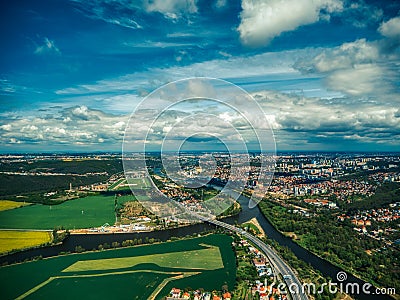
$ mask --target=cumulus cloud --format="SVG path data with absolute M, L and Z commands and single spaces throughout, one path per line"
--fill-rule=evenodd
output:
M 360 65 L 355 65 L 351 68 L 335 71 L 329 75 L 325 81 L 328 87 L 334 90 L 341 91 L 351 95 L 358 96 L 368 94 L 382 94 L 392 90 L 392 86 L 390 84 L 385 78 L 385 74 L 388 75 L 389 71 L 375 64 L 362 64 Z
M 298 61 L 294 66 L 298 69 L 306 73 L 313 72 L 326 72 L 335 71 L 335 70 L 352 68 L 353 66 L 365 63 L 369 64 L 378 60 L 380 56 L 379 49 L 376 43 L 366 41 L 366 39 L 361 39 L 354 42 L 345 43 L 338 47 L 331 49 L 324 50 L 310 61 L 306 59 Z
M 242 11 L 240 15 L 241 21 L 238 29 L 242 43 L 249 46 L 262 46 L 267 44 L 274 38 L 285 32 L 294 30 L 300 26 L 314 23 L 318 21 L 322 18 L 326 19 L 329 14 L 343 9 L 343 3 L 339 0 L 273 0 L 269 1 L 257 0 L 242 0 Z
M 301 149 L 317 141 L 334 148 L 339 142 L 354 141 L 365 143 L 384 143 L 388 145 L 400 145 L 400 116 L 399 109 L 390 105 L 370 100 L 351 97 L 332 99 L 309 98 L 272 91 L 261 91 L 253 93 L 254 98 L 263 109 L 277 140 L 279 149 L 298 149 L 301 142 Z M 115 115 L 83 106 L 75 106 L 60 110 L 56 114 L 25 117 L 3 118 L 0 123 L 0 140 L 3 145 L 22 145 L 39 144 L 46 147 L 67 145 L 71 147 L 77 146 L 89 149 L 103 149 L 108 146 L 116 150 L 120 149 L 125 129 L 129 119 L 129 115 Z M 216 143 L 214 137 L 235 145 L 242 138 L 248 142 L 254 141 L 254 134 L 246 120 L 234 110 L 226 110 L 210 109 L 210 105 L 199 105 L 196 110 L 187 110 L 187 104 L 181 104 L 187 111 L 174 109 L 166 111 L 153 123 L 150 131 L 148 127 L 153 120 L 153 112 L 148 109 L 138 111 L 136 116 L 131 119 L 129 126 L 132 130 L 130 137 L 135 144 L 146 137 L 151 148 L 161 143 L 167 135 L 171 143 L 184 140 L 194 134 L 201 136 L 197 142 L 206 143 L 211 147 Z M 132 150 L 140 151 L 133 145 Z
M 50 53 L 61 54 L 61 52 L 57 46 L 56 46 L 54 41 L 49 39 L 46 36 L 43 40 L 43 44 L 37 46 L 34 52 L 36 54 L 40 54 L 38 55 Z
M 379 31 L 385 38 L 375 41 L 368 41 L 365 39 L 361 39 L 333 48 L 320 50 L 319 54 L 311 56 L 305 56 L 297 61 L 293 66 L 304 73 L 321 73 L 325 76 L 325 82 L 328 87 L 334 90 L 343 92 L 349 95 L 363 96 L 378 96 L 382 98 L 385 94 L 396 93 L 398 81 L 400 80 L 398 66 L 400 58 L 397 50 L 400 45 L 400 16 L 384 22 L 379 26 Z
M 3 119 L 0 126 L 0 139 L 3 145 L 18 143 L 23 144 L 58 145 L 84 145 L 88 146 L 95 145 L 99 143 L 120 144 L 128 117 L 109 114 L 83 106 L 77 106 L 61 110 L 57 113 L 53 115 L 44 115 L 32 117 L 18 117 L 11 119 Z
M 62 147 L 66 145 L 70 147 L 84 147 L 88 149 L 103 149 L 108 146 L 116 150 L 121 149 L 123 137 L 130 115 L 115 115 L 81 105 L 58 110 L 55 114 L 45 114 L 29 117 L 3 118 L 0 123 L 0 140 L 3 146 L 19 144 L 24 145 L 32 145 L 39 144 L 43 147 Z M 219 117 L 218 113 L 214 116 L 206 112 L 207 106 L 202 105 L 196 112 L 171 109 L 161 113 L 155 121 L 153 112 L 149 109 L 138 110 L 129 122 L 130 134 L 124 138 L 130 139 L 134 151 L 140 151 L 136 146 L 141 141 L 146 139 L 151 147 L 161 143 L 168 133 L 168 139 L 173 141 L 184 140 L 194 134 L 199 133 L 214 135 L 228 141 L 235 141 L 236 132 L 225 121 L 230 121 L 243 131 L 245 129 L 250 131 L 249 127 L 245 128 L 237 119 L 240 117 L 225 114 Z
M 400 39 L 400 17 L 396 17 L 391 19 L 386 22 L 383 22 L 379 28 L 379 32 L 384 36 L 391 39 Z
M 290 145 L 296 148 L 296 141 L 301 140 L 306 143 L 311 143 L 318 141 L 327 145 L 334 145 L 342 142 L 346 140 L 356 140 L 360 142 L 384 143 L 395 145 L 400 145 L 400 119 L 398 113 L 398 109 L 390 105 L 352 97 L 337 99 L 306 98 L 294 95 L 290 95 L 269 91 L 261 91 L 253 94 L 255 98 L 265 110 L 274 116 L 274 123 L 275 137 L 279 144 Z

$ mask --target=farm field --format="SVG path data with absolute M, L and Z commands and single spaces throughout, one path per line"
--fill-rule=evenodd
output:
M 125 178 L 121 178 L 115 182 L 108 187 L 108 190 L 115 190 L 118 185 L 123 183 L 123 182 L 127 180 Z
M 8 230 L 4 231 L 2 230 L 0 233 L 0 254 L 4 254 L 13 250 L 19 250 L 31 247 L 42 245 L 52 241 L 52 236 L 50 232 L 32 231 L 12 231 Z
M 189 266 L 196 269 L 214 270 L 213 269 L 223 268 L 223 264 L 219 249 L 219 248 L 215 246 L 203 245 L 208 248 L 199 250 L 181 251 L 179 257 L 177 257 L 176 253 L 167 253 L 121 258 L 114 258 L 94 260 L 79 261 L 62 271 L 65 272 L 94 271 L 117 269 L 131 267 L 144 263 L 152 263 L 161 267 L 180 268 L 185 268 Z M 205 257 L 209 258 L 206 260 L 203 258 Z
M 231 247 L 232 238 L 226 235 L 218 234 L 212 234 L 206 236 L 170 242 L 112 250 L 73 254 L 8 266 L 0 267 L 0 278 L 2 294 L 2 299 L 43 299 L 56 298 L 61 300 L 82 298 L 89 299 L 146 299 L 150 298 L 161 299 L 166 296 L 172 287 L 184 288 L 188 286 L 196 289 L 203 288 L 207 290 L 220 289 L 222 285 L 227 284 L 230 289 L 234 289 L 236 270 L 235 256 Z
M 151 183 L 149 179 L 147 178 L 130 178 L 128 181 L 129 185 L 130 185 L 135 189 L 141 189 L 151 187 Z
M 96 195 L 67 201 L 61 204 L 49 206 L 50 205 L 35 204 L 10 210 L 0 211 L 0 228 L 11 229 L 53 229 L 61 226 L 67 229 L 97 227 L 106 223 L 113 224 L 115 220 L 114 209 L 114 196 L 110 196 Z M 118 197 L 118 203 L 121 204 L 127 201 L 132 201 L 134 198 L 130 195 Z
M 29 205 L 32 205 L 29 203 L 20 202 L 8 200 L 0 200 L 0 211 L 2 211 L 17 208 Z

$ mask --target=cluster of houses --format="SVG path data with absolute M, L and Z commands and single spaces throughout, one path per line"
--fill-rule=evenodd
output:
M 391 227 L 392 222 L 394 222 L 400 219 L 400 202 L 395 203 L 391 203 L 388 208 L 382 208 L 360 211 L 353 215 L 344 214 L 337 216 L 338 221 L 342 221 L 349 220 L 354 227 L 352 228 L 361 234 L 362 234 L 378 240 L 384 240 L 389 243 L 394 242 L 396 235 L 392 236 L 392 234 L 397 232 L 399 230 Z M 378 229 L 371 230 L 371 226 L 369 229 L 367 228 L 372 225 L 379 225 Z M 376 228 L 376 226 L 372 226 L 372 229 Z M 384 223 L 388 223 L 387 225 Z
M 388 208 L 384 208 L 372 209 L 359 212 L 351 216 L 350 215 L 342 214 L 337 217 L 339 221 L 343 221 L 346 219 L 351 219 L 351 223 L 356 226 L 361 227 L 367 226 L 371 226 L 371 221 L 384 223 L 388 222 L 397 221 L 400 217 L 400 202 L 390 204 Z
M 274 275 L 271 267 L 266 257 L 257 249 L 253 247 L 249 244 L 247 240 L 241 240 L 240 243 L 242 247 L 247 247 L 248 251 L 255 256 L 252 261 L 257 271 L 259 276 L 262 277 L 268 276 L 273 283 L 274 279 Z M 287 294 L 285 291 L 281 291 L 272 285 L 267 285 L 267 278 L 264 283 L 259 280 L 254 281 L 256 282 L 252 286 L 252 293 L 254 296 L 257 292 L 261 300 L 283 300 L 287 299 Z
M 198 300 L 230 300 L 231 298 L 231 294 L 227 291 L 223 292 L 222 295 L 218 295 L 214 293 L 207 292 L 203 292 L 199 290 L 193 291 L 192 292 L 184 291 L 178 288 L 172 288 L 168 297 L 166 297 L 166 300 L 185 300 L 189 299 Z
M 259 299 L 262 300 L 284 300 L 288 299 L 287 297 L 287 293 L 286 291 L 282 291 L 275 287 L 268 285 L 266 280 L 265 283 L 264 283 L 260 281 L 256 281 L 254 286 L 252 288 L 252 292 L 254 296 L 257 292 L 259 295 Z
M 272 268 L 267 265 L 267 261 L 266 261 L 265 257 L 258 257 L 253 259 L 253 263 L 257 270 L 259 276 L 273 276 Z
M 240 240 L 240 245 L 247 248 L 249 253 L 254 255 L 253 264 L 255 267 L 259 276 L 261 277 L 264 276 L 268 276 L 273 277 L 273 272 L 271 267 L 265 255 L 260 252 L 260 251 L 249 244 L 247 240 Z

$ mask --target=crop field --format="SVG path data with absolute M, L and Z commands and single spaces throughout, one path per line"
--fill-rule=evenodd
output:
M 132 178 L 134 179 L 129 179 L 128 184 L 134 189 L 140 189 L 147 188 L 151 187 L 151 184 L 149 179 L 147 178 Z
M 232 238 L 228 236 L 219 234 L 214 234 L 201 237 L 163 243 L 110 250 L 68 255 L 8 266 L 0 267 L 0 278 L 2 294 L 2 299 L 48 299 L 53 298 L 62 299 L 161 299 L 166 296 L 172 287 L 184 288 L 188 286 L 195 288 L 203 288 L 207 290 L 220 289 L 222 285 L 227 284 L 230 289 L 234 288 L 236 269 L 235 257 L 231 246 Z
M 181 251 L 179 256 L 174 253 L 167 253 L 121 258 L 114 258 L 94 260 L 79 261 L 62 271 L 65 272 L 94 271 L 108 270 L 133 267 L 142 263 L 153 263 L 161 267 L 180 268 L 184 268 L 187 266 L 191 266 L 191 268 L 210 270 L 223 268 L 223 264 L 219 249 L 218 247 L 205 245 L 206 249 L 186 251 Z M 203 258 L 205 257 L 209 258 L 206 260 Z
M 115 190 L 118 186 L 119 185 L 127 181 L 126 180 L 125 178 L 121 178 L 119 179 L 108 187 L 109 190 Z
M 16 208 L 23 207 L 23 206 L 30 205 L 30 203 L 19 202 L 15 201 L 5 200 L 0 200 L 0 211 L 2 211 Z
M 7 230 L 5 231 L 0 231 L 0 254 L 6 253 L 14 250 L 18 250 L 32 247 L 37 246 L 51 242 L 52 236 L 50 232 L 30 231 L 15 231 Z
M 35 204 L 10 210 L 0 211 L 0 228 L 13 229 L 53 229 L 61 226 L 67 229 L 82 228 L 97 227 L 106 223 L 113 224 L 115 220 L 114 207 L 114 196 L 108 196 L 98 195 L 96 196 L 89 196 L 82 198 L 67 201 L 61 204 L 51 206 L 47 205 Z M 118 203 L 121 204 L 125 202 L 134 200 L 132 195 L 118 197 Z

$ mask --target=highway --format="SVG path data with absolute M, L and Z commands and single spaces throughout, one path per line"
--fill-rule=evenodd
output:
M 260 249 L 268 258 L 274 271 L 275 275 L 281 274 L 284 278 L 287 288 L 290 293 L 293 300 L 308 300 L 308 296 L 302 291 L 302 285 L 294 272 L 289 266 L 270 246 L 266 244 L 256 237 L 245 231 L 232 225 L 213 219 L 206 218 L 204 217 L 200 217 L 201 220 L 210 223 L 227 229 L 233 232 L 237 232 L 250 241 Z

